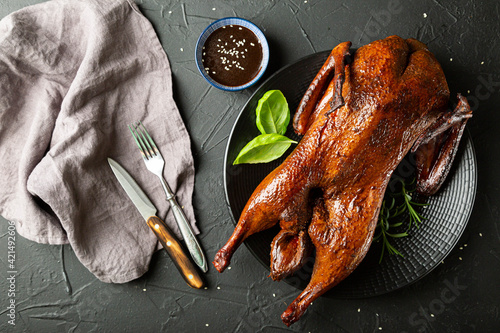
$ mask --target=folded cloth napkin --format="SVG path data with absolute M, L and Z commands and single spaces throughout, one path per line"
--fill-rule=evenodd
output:
M 130 0 L 55 0 L 25 8 L 0 20 L 0 215 L 15 222 L 20 235 L 39 243 L 70 244 L 79 260 L 102 281 L 121 283 L 137 278 L 147 271 L 151 257 L 157 246 L 157 240 L 116 180 L 107 162 L 107 157 L 112 157 L 127 169 L 158 208 L 158 214 L 180 235 L 158 178 L 147 171 L 127 125 L 140 120 L 148 129 L 166 160 L 165 176 L 197 233 L 192 203 L 194 172 L 189 136 L 172 96 L 172 85 L 170 65 L 151 24 Z

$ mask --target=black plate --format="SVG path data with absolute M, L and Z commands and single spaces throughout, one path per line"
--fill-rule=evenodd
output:
M 409 237 L 396 239 L 393 243 L 404 256 L 386 255 L 379 265 L 380 244 L 374 242 L 362 263 L 349 277 L 325 294 L 326 297 L 358 298 L 383 294 L 411 284 L 426 275 L 444 259 L 456 244 L 465 228 L 471 213 L 475 196 L 477 179 L 477 170 L 474 149 L 470 136 L 467 131 L 463 138 L 452 169 L 445 184 L 437 194 L 428 199 L 429 205 L 421 211 L 426 219 L 418 229 L 413 228 Z M 243 107 L 233 127 L 226 149 L 224 183 L 227 201 L 235 224 L 251 194 L 264 177 L 280 164 L 284 158 L 265 164 L 251 165 L 247 164 L 233 166 L 232 163 L 243 146 L 260 133 L 255 124 L 255 109 L 259 100 L 266 91 L 273 89 L 280 89 L 287 99 L 291 111 L 294 112 L 303 94 L 328 55 L 330 51 L 313 54 L 278 71 L 262 84 Z M 279 230 L 279 226 L 250 236 L 244 243 L 262 264 L 269 269 L 270 261 L 270 243 Z M 312 269 L 312 263 L 307 263 L 303 269 L 285 280 L 300 289 L 306 288 Z M 401 164 L 396 172 L 408 173 L 407 166 L 412 164 L 407 160 L 406 165 Z M 296 140 L 300 139 L 289 126 L 287 136 Z

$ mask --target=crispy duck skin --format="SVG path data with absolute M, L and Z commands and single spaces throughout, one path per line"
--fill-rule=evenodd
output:
M 227 267 L 234 251 L 251 234 L 267 229 L 279 223 L 281 230 L 271 244 L 271 278 L 279 280 L 296 271 L 310 255 L 313 245 L 316 251 L 314 266 L 310 282 L 303 292 L 292 302 L 282 315 L 283 322 L 288 326 L 300 318 L 311 302 L 344 279 L 356 268 L 365 256 L 371 244 L 385 190 L 394 170 L 406 154 L 413 148 L 417 154 L 417 174 L 419 190 L 425 194 L 436 192 L 448 171 L 466 121 L 472 115 L 466 99 L 459 95 L 459 104 L 455 110 L 449 110 L 449 89 L 440 65 L 424 44 L 416 40 L 392 36 L 359 48 L 353 55 L 349 54 L 350 43 L 339 44 L 332 52 L 302 99 L 294 118 L 294 129 L 304 137 L 286 160 L 263 180 L 252 194 L 243 211 L 232 235 L 224 247 L 217 253 L 213 264 L 220 273 Z

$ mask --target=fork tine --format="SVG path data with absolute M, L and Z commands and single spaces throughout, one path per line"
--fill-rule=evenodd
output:
M 129 124 L 128 126 L 133 136 L 135 141 L 139 148 L 144 159 L 148 159 L 152 157 L 151 153 L 146 146 L 143 139 L 142 140 L 141 135 L 137 129 L 137 123 L 133 125 L 132 124 L 132 128 Z
M 139 126 L 143 128 L 141 128 L 143 136 L 144 137 L 144 133 L 147 137 L 147 138 L 148 139 L 144 138 L 147 144 L 149 148 L 153 151 L 154 151 L 155 155 L 160 153 L 154 141 L 149 134 L 146 129 L 144 125 L 139 120 L 138 125 Z

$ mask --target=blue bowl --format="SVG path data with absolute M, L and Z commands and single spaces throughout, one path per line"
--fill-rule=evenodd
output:
M 195 58 L 198 69 L 203 78 L 214 87 L 226 91 L 237 91 L 245 89 L 256 83 L 263 75 L 267 67 L 269 60 L 269 47 L 266 39 L 262 31 L 253 23 L 247 20 L 235 17 L 226 17 L 213 22 L 204 30 L 198 39 L 195 52 Z M 207 39 L 213 32 L 219 28 L 228 25 L 239 25 L 249 29 L 256 35 L 260 42 L 263 54 L 261 66 L 259 71 L 253 79 L 243 85 L 237 86 L 227 86 L 220 83 L 211 78 L 206 72 L 203 65 L 202 60 L 203 47 Z

